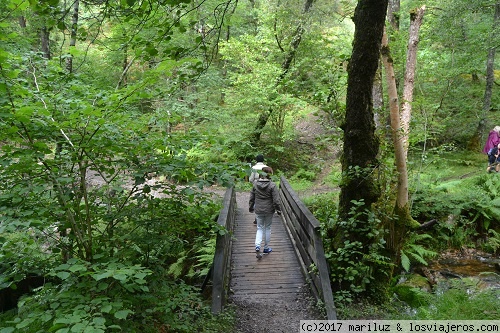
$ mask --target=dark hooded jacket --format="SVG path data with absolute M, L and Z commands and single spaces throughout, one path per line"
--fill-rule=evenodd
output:
M 265 178 L 261 178 L 255 181 L 250 195 L 249 205 L 249 209 L 252 213 L 254 210 L 257 215 L 274 214 L 275 211 L 281 211 L 281 209 L 278 191 L 276 184 L 269 179 Z

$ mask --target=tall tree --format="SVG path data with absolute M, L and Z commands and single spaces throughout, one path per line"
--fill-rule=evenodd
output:
M 380 190 L 376 182 L 379 165 L 377 157 L 379 150 L 379 141 L 375 133 L 375 126 L 373 109 L 372 90 L 380 56 L 380 49 L 388 2 L 387 0 L 359 0 L 353 18 L 355 29 L 352 53 L 348 66 L 348 79 L 345 121 L 342 127 L 344 134 L 344 142 L 342 158 L 342 174 L 340 199 L 339 204 L 339 227 L 334 244 L 338 256 L 335 260 L 336 272 L 333 281 L 333 287 L 338 290 L 352 290 L 354 284 L 358 291 L 366 291 L 367 284 L 380 274 L 376 268 L 371 268 L 367 261 L 373 249 L 377 247 L 378 239 L 375 225 L 376 221 L 371 214 L 372 206 L 380 198 Z
M 79 10 L 79 0 L 75 0 L 74 4 L 73 5 L 73 11 L 71 23 L 70 38 L 70 51 L 68 56 L 66 60 L 66 70 L 70 73 L 72 73 L 73 69 L 73 56 L 71 53 L 71 49 L 74 49 L 76 45 L 77 33 L 78 24 Z
M 368 208 L 378 200 L 380 193 L 375 181 L 375 173 L 378 167 L 377 155 L 379 150 L 379 142 L 375 134 L 375 126 L 373 114 L 372 93 L 374 78 L 378 65 L 382 37 L 388 2 L 387 0 L 360 0 L 356 8 L 354 18 L 355 30 L 352 55 L 348 67 L 348 80 L 345 122 L 343 126 L 344 134 L 344 144 L 342 160 L 342 166 L 343 176 L 339 207 L 339 214 L 341 219 L 347 219 L 352 208 L 356 207 L 352 202 L 364 200 L 364 208 Z M 351 235 L 355 238 L 359 235 Z
M 310 10 L 315 0 L 305 0 L 304 6 L 301 19 L 300 20 L 290 43 L 290 46 L 281 65 L 282 71 L 276 82 L 276 87 L 278 87 L 282 82 L 284 80 L 290 69 L 305 30 L 305 21 Z M 256 145 L 260 140 L 261 134 L 269 119 L 273 113 L 274 110 L 272 106 L 267 112 L 263 112 L 259 117 L 251 138 L 252 144 Z
M 496 49 L 498 46 L 498 27 L 500 27 L 500 2 L 497 2 L 495 6 L 495 12 L 492 32 L 489 39 L 490 41 L 490 46 L 488 51 L 486 67 L 486 81 L 481 118 L 478 124 L 475 135 L 470 144 L 470 148 L 478 150 L 482 142 L 482 138 L 487 131 L 487 114 L 491 107 L 492 94 L 494 82 L 494 68 Z
M 382 46 L 382 58 L 386 71 L 386 75 L 389 97 L 392 133 L 395 152 L 395 158 L 398 177 L 396 201 L 394 210 L 397 217 L 396 221 L 390 225 L 390 235 L 388 244 L 393 256 L 397 257 L 405 235 L 407 230 L 419 226 L 412 218 L 410 214 L 409 202 L 408 183 L 407 158 L 409 142 L 409 128 L 411 116 L 414 84 L 416 69 L 417 48 L 419 40 L 419 31 L 425 10 L 424 6 L 411 12 L 410 17 L 410 26 L 405 73 L 404 77 L 403 98 L 402 106 L 400 111 L 394 68 L 392 58 L 390 54 L 387 35 L 384 30 Z
M 419 33 L 426 7 L 422 6 L 421 8 L 414 10 L 410 13 L 410 27 L 405 71 L 404 78 L 403 97 L 401 113 L 401 117 L 402 139 L 404 147 L 404 156 L 406 161 L 409 143 L 409 130 L 411 115 L 416 68 L 417 56 L 417 51 L 419 40 Z M 408 199 L 407 198 L 398 206 L 402 207 L 407 204 Z M 405 190 L 401 190 L 407 192 L 407 185 Z

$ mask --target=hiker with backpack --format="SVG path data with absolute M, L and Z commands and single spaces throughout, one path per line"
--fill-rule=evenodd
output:
M 268 167 L 264 162 L 264 155 L 260 154 L 256 156 L 256 159 L 257 163 L 253 166 L 252 167 L 251 173 L 249 178 L 249 182 L 254 183 L 259 179 L 259 171 L 261 171 L 264 167 Z M 257 224 L 257 220 L 255 217 L 253 224 Z

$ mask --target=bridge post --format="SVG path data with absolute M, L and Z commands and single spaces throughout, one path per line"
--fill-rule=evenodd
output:
M 211 311 L 213 314 L 217 314 L 221 312 L 228 296 L 230 275 L 231 245 L 232 230 L 234 225 L 236 204 L 235 191 L 233 186 L 226 191 L 224 198 L 223 207 L 219 215 L 217 223 L 221 226 L 225 227 L 227 231 L 224 235 L 217 234 L 216 246 L 212 272 L 212 280 L 213 284 L 212 289 L 212 302 Z

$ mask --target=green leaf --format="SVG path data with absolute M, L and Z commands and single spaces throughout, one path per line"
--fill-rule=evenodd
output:
M 113 276 L 116 280 L 122 281 L 126 281 L 128 279 L 128 275 L 123 273 L 119 273 Z
M 96 317 L 92 319 L 93 323 L 96 325 L 100 326 L 105 325 L 106 321 L 107 320 L 103 317 Z
M 401 252 L 401 263 L 403 268 L 408 272 L 410 268 L 410 260 L 406 254 L 402 251 Z
M 76 265 L 74 265 L 69 268 L 70 271 L 72 272 L 83 271 L 87 271 L 87 269 L 84 265 L 78 264 Z
M 0 333 L 10 333 L 15 331 L 15 328 L 13 327 L 4 327 L 6 328 L 2 328 L 0 331 Z
M 150 55 L 152 56 L 156 56 L 158 54 L 158 50 L 154 47 L 153 46 L 149 46 L 145 48 L 146 52 Z
M 77 323 L 71 327 L 70 331 L 73 332 L 83 332 L 85 329 L 87 325 L 83 323 Z
M 119 311 L 118 311 L 114 314 L 115 318 L 120 319 L 126 319 L 128 315 L 129 314 L 133 312 L 130 310 L 121 310 Z
M 110 313 L 112 309 L 113 308 L 111 304 L 107 304 L 105 305 L 101 308 L 101 311 L 104 313 Z
M 108 271 L 100 274 L 96 274 L 92 276 L 96 281 L 98 281 L 112 276 L 113 274 L 114 273 Z
M 70 273 L 65 271 L 62 271 L 57 273 L 57 277 L 58 277 L 63 280 L 65 280 L 70 277 Z

